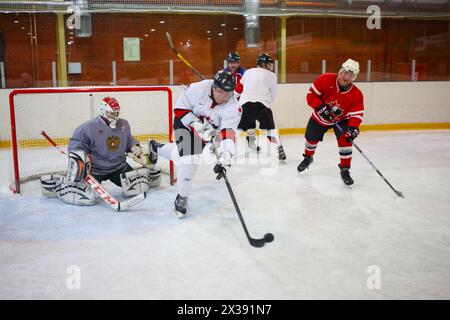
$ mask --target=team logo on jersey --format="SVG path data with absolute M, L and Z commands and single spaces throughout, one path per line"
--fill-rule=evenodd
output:
M 127 127 L 123 126 L 122 125 L 121 130 L 124 134 L 126 132 L 126 128 Z
M 332 100 L 334 101 L 330 101 L 326 103 L 333 109 L 341 109 L 340 106 L 340 105 L 337 100 Z
M 343 110 L 340 107 L 340 105 L 337 100 L 333 100 L 333 101 L 328 102 L 329 105 L 333 111 L 336 116 L 337 117 L 338 117 L 343 114 Z
M 114 151 L 118 150 L 118 149 L 120 145 L 120 137 L 116 136 L 111 136 L 107 138 L 106 144 L 109 151 Z

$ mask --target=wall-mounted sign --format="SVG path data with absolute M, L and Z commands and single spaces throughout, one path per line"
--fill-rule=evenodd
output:
M 68 73 L 71 74 L 80 74 L 82 73 L 81 64 L 80 62 L 72 62 L 68 63 Z
M 131 38 L 125 37 L 124 36 L 123 41 L 124 61 L 140 61 L 140 38 Z

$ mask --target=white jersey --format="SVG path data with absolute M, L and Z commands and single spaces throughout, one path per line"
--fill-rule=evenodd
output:
M 259 102 L 270 108 L 272 103 L 275 99 L 276 95 L 277 83 L 276 75 L 272 72 L 264 68 L 256 67 L 258 68 L 252 68 L 246 71 L 242 77 L 241 82 L 243 86 L 243 91 L 239 101 L 241 105 L 242 105 L 248 102 Z
M 219 130 L 229 129 L 236 130 L 241 118 L 241 109 L 239 103 L 233 95 L 226 103 L 214 105 L 213 107 L 213 100 L 211 97 L 213 80 L 204 80 L 192 84 L 184 89 L 175 106 L 175 110 L 178 109 L 189 110 L 193 112 L 188 113 L 181 118 L 182 122 L 187 128 L 192 121 L 200 121 L 203 119 L 207 121 Z

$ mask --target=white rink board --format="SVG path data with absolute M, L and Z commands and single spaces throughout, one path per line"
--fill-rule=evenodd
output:
M 415 123 L 450 122 L 450 108 L 448 104 L 450 100 L 450 81 L 429 81 L 425 82 L 385 82 L 357 83 L 364 95 L 365 113 L 363 124 Z M 311 84 L 279 84 L 277 96 L 273 107 L 277 128 L 305 128 L 312 110 L 306 104 L 306 94 Z M 0 113 L 5 116 L 0 118 L 0 141 L 10 140 L 9 109 L 8 95 L 11 89 L 0 89 Z M 182 86 L 170 86 L 173 93 L 173 104 L 175 104 L 181 92 Z M 70 106 L 79 108 L 86 103 L 86 99 L 82 98 L 72 101 Z M 29 121 L 35 122 L 36 115 L 30 114 Z M 135 105 L 124 100 L 130 106 Z M 45 116 L 41 120 L 46 120 Z

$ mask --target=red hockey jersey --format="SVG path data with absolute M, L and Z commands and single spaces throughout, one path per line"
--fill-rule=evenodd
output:
M 325 103 L 329 105 L 333 108 L 337 107 L 342 111 L 341 115 L 335 118 L 335 123 L 345 119 L 349 120 L 348 126 L 359 127 L 363 119 L 364 111 L 364 105 L 362 92 L 353 84 L 344 92 L 339 92 L 339 87 L 337 81 L 338 74 L 334 73 L 327 73 L 319 76 L 311 86 L 307 94 L 307 102 L 310 107 L 314 109 Z M 332 126 L 334 122 L 329 122 L 319 117 L 316 111 L 313 111 L 312 117 L 320 124 L 324 126 Z
M 236 92 L 240 95 L 241 93 L 242 95 L 243 88 L 243 84 L 242 86 L 241 81 L 242 75 L 238 72 L 237 72 L 233 75 L 235 75 L 237 82 L 237 84 L 234 90 Z

